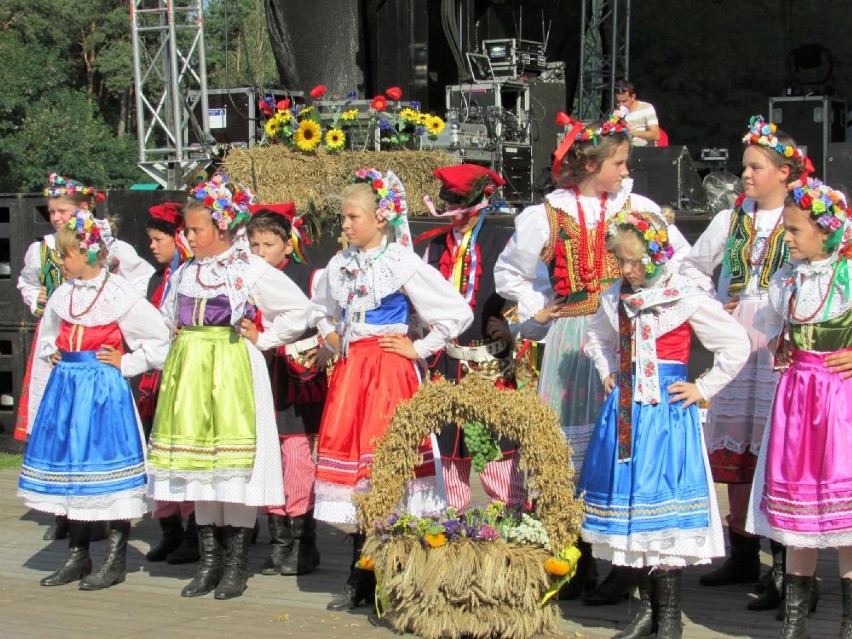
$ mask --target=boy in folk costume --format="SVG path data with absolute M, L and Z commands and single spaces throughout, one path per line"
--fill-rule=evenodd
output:
M 166 202 L 150 207 L 146 230 L 150 241 L 149 248 L 159 268 L 149 282 L 148 299 L 155 307 L 160 308 L 171 287 L 171 274 L 192 255 L 183 232 L 182 203 Z M 146 560 L 153 562 L 165 561 L 170 564 L 193 563 L 199 559 L 198 539 L 193 502 L 177 502 L 161 501 L 151 516 L 158 521 L 162 532 L 161 540 L 146 553 Z M 144 373 L 139 382 L 139 396 L 137 405 L 147 439 L 152 429 L 161 376 L 160 369 Z M 184 516 L 187 522 L 185 530 L 183 524 Z
M 814 179 L 791 191 L 784 204 L 783 221 L 791 261 L 775 273 L 769 286 L 769 303 L 754 320 L 770 339 L 769 350 L 775 352 L 776 365 L 785 369 L 776 388 L 770 424 L 765 431 L 754 477 L 746 529 L 752 533 L 763 535 L 786 546 L 786 565 L 783 639 L 809 639 L 808 613 L 812 605 L 812 588 L 819 549 L 835 548 L 838 556 L 842 604 L 841 639 L 852 639 L 852 463 L 849 452 L 852 447 L 852 302 L 849 268 L 851 231 L 846 196 Z
M 56 233 L 51 233 L 30 245 L 26 252 L 17 285 L 24 302 L 36 319 L 40 320 L 47 302 L 52 294 L 64 281 L 60 258 L 56 246 Z M 44 190 L 50 222 L 56 231 L 67 224 L 76 211 L 83 210 L 94 212 L 96 203 L 101 201 L 106 197 L 94 188 L 52 172 L 48 177 L 48 185 Z M 21 391 L 14 438 L 25 442 L 34 422 L 51 369 L 47 363 L 34 355 L 39 336 L 37 327 Z M 112 237 L 107 260 L 109 268 L 123 277 L 141 294 L 145 294 L 148 281 L 154 271 L 153 267 L 140 257 L 130 245 Z M 43 536 L 45 540 L 64 539 L 68 532 L 67 521 L 61 515 Z
M 444 213 L 438 213 L 427 195 L 426 203 L 434 216 L 452 217 L 453 223 L 428 232 L 416 239 L 415 243 L 432 238 L 424 252 L 424 260 L 437 269 L 469 303 L 474 315 L 472 325 L 429 362 L 430 372 L 440 374 L 451 380 L 461 379 L 468 371 L 478 371 L 495 379 L 499 386 L 513 385 L 512 354 L 513 339 L 502 313 L 504 301 L 495 291 L 493 269 L 503 245 L 497 230 L 486 221 L 489 198 L 505 181 L 501 176 L 479 165 L 461 164 L 434 170 L 433 175 L 442 182 L 440 197 L 446 205 Z M 467 447 L 459 424 L 446 425 L 438 438 L 448 505 L 459 511 L 466 510 L 470 501 L 470 478 L 472 454 Z M 487 496 L 510 506 L 521 506 L 525 499 L 524 477 L 518 466 L 515 443 L 503 437 L 498 442 L 503 459 L 488 462 L 480 474 Z
M 296 342 L 277 348 L 270 361 L 270 370 L 276 413 L 283 471 L 284 505 L 266 508 L 272 548 L 270 556 L 261 570 L 262 575 L 299 575 L 311 572 L 318 567 L 320 558 L 316 543 L 316 524 L 314 518 L 314 485 L 316 465 L 312 455 L 315 439 L 318 432 L 327 390 L 326 369 L 313 364 L 321 342 L 315 329 L 307 329 Z M 317 271 L 309 265 L 303 246 L 309 242 L 302 234 L 304 218 L 298 216 L 294 203 L 289 202 L 283 205 L 250 205 L 252 216 L 247 231 L 252 252 L 289 277 L 310 299 Z
M 681 639 L 681 573 L 685 566 L 707 563 L 724 553 L 722 530 L 696 403 L 710 398 L 735 377 L 747 359 L 747 333 L 718 303 L 670 267 L 674 250 L 669 241 L 666 220 L 652 212 L 622 211 L 610 222 L 609 241 L 624 277 L 603 294 L 600 307 L 589 327 L 585 351 L 594 362 L 608 396 L 596 424 L 576 491 L 583 496 L 586 515 L 580 534 L 594 545 L 594 553 L 633 573 L 639 586 L 640 608 L 628 627 L 615 635 L 613 639 L 638 639 L 653 634 L 659 639 Z M 693 384 L 685 380 L 692 333 L 716 356 L 713 369 Z

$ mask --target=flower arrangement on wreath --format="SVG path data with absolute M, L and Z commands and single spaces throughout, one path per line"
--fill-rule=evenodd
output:
M 406 108 L 401 105 L 402 91 L 399 87 L 391 87 L 384 93 L 374 97 L 371 102 L 368 122 L 364 125 L 358 120 L 359 110 L 355 108 L 347 108 L 357 97 L 357 92 L 348 92 L 343 108 L 336 105 L 329 105 L 331 121 L 325 125 L 318 111 L 312 103 L 301 105 L 295 104 L 288 98 L 277 101 L 270 95 L 260 100 L 258 106 L 267 119 L 264 125 L 264 136 L 261 144 L 283 144 L 293 146 L 304 152 L 313 152 L 322 147 L 333 153 L 346 148 L 347 132 L 350 128 L 378 127 L 380 133 L 380 145 L 391 148 L 401 148 L 414 138 L 425 135 L 434 141 L 445 126 L 444 120 L 437 115 L 421 112 L 419 102 L 413 100 Z M 316 85 L 309 93 L 311 100 L 319 100 L 326 96 L 327 88 L 323 85 Z M 335 94 L 331 96 L 336 102 L 340 97 Z

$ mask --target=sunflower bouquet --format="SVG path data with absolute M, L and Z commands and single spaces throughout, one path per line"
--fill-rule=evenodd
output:
M 324 127 L 318 111 L 312 104 L 302 105 L 292 103 L 290 99 L 284 99 L 276 102 L 270 95 L 259 101 L 260 110 L 267 118 L 264 127 L 264 136 L 260 144 L 285 144 L 293 146 L 304 152 L 313 152 L 322 146 L 328 151 L 334 152 L 344 149 L 346 142 L 346 129 L 357 124 L 354 118 L 358 111 L 337 113 L 329 125 Z M 326 94 L 326 86 L 318 85 L 310 90 L 310 97 L 316 100 L 320 99 Z
M 410 142 L 421 139 L 424 135 L 431 140 L 437 139 L 437 135 L 442 132 L 445 127 L 445 121 L 438 116 L 421 111 L 421 103 L 415 100 L 409 101 L 406 106 L 401 100 L 403 91 L 398 87 L 390 87 L 385 93 L 375 96 L 371 103 L 371 122 L 377 126 L 380 132 L 380 143 L 383 148 L 400 148 L 407 147 Z

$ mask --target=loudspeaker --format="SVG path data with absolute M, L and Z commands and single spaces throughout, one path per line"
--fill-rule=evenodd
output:
M 834 188 L 842 191 L 848 195 L 852 192 L 852 142 L 844 142 L 829 144 L 826 160 L 825 180 L 827 184 Z
M 827 172 L 827 153 L 829 144 L 835 142 L 844 142 L 846 138 L 846 103 L 842 100 L 825 96 L 807 96 L 803 97 L 773 97 L 769 99 L 770 118 L 779 128 L 793 137 L 798 145 L 811 160 L 815 168 L 817 176 L 824 176 Z
M 701 210 L 706 204 L 706 195 L 700 178 L 685 145 L 667 147 L 633 147 L 629 162 L 630 176 L 634 181 L 633 192 L 648 197 L 661 206 L 667 206 L 677 210 Z

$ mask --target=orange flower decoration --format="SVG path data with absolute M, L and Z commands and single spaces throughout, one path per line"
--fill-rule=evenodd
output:
M 551 557 L 544 561 L 544 567 L 547 572 L 552 575 L 562 577 L 568 574 L 571 570 L 571 563 L 566 559 L 554 557 Z
M 374 98 L 371 103 L 371 108 L 377 111 L 382 112 L 386 109 L 388 104 L 387 99 L 383 96 L 379 95 Z
M 446 535 L 444 533 L 432 534 L 424 534 L 424 539 L 429 546 L 433 548 L 437 548 L 442 546 L 447 543 Z
M 398 86 L 394 86 L 386 90 L 386 95 L 393 100 L 400 100 L 402 96 L 402 90 Z
M 368 556 L 362 555 L 359 559 L 356 565 L 359 569 L 370 571 L 374 571 L 375 567 L 374 560 Z

